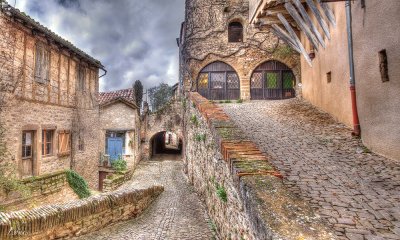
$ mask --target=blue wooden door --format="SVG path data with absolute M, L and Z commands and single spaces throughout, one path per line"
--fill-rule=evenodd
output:
M 110 156 L 110 160 L 113 161 L 118 159 L 120 155 L 122 158 L 123 150 L 123 139 L 121 138 L 108 138 L 107 142 L 108 144 L 108 155 Z

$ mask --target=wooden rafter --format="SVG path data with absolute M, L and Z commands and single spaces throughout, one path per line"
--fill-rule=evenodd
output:
M 301 51 L 299 47 L 298 47 L 296 42 L 291 38 L 289 34 L 276 24 L 273 24 L 272 27 L 273 32 L 281 39 L 284 41 L 291 47 L 296 51 L 300 53 L 301 53 Z
M 285 27 L 291 37 L 292 40 L 297 43 L 297 46 L 300 50 L 306 60 L 309 64 L 311 66 L 312 66 L 312 62 L 309 56 L 300 40 L 293 29 L 290 25 L 289 23 L 283 15 L 279 13 L 278 16 L 282 23 Z
M 320 0 L 317 0 L 325 14 L 325 15 L 331 24 L 335 27 L 336 27 L 336 19 L 333 12 L 330 8 L 328 4 Z
M 331 37 L 328 26 L 326 22 L 323 18 L 320 12 L 315 4 L 313 0 L 306 0 L 307 3 L 311 10 L 315 16 L 318 22 L 322 28 L 325 34 L 330 41 Z
M 292 17 L 297 23 L 300 28 L 305 34 L 316 50 L 320 49 L 319 48 L 318 40 L 317 39 L 314 35 L 310 29 L 306 24 L 293 5 L 289 2 L 287 2 L 286 4 L 285 2 L 285 7 Z
M 299 11 L 305 22 L 310 28 L 324 49 L 325 47 L 326 49 L 326 45 L 322 36 L 319 32 L 316 26 L 312 21 L 310 17 L 307 13 L 300 0 L 292 0 L 292 1 Z

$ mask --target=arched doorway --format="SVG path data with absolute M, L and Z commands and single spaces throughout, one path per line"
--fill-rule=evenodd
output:
M 295 97 L 295 77 L 292 71 L 289 67 L 282 63 L 277 61 L 267 61 L 258 66 L 254 71 L 252 75 L 250 83 L 251 87 L 251 100 L 272 99 L 284 99 L 291 98 Z
M 165 131 L 155 134 L 150 140 L 150 157 L 153 158 L 158 156 L 173 155 L 174 155 L 174 157 L 180 156 L 182 151 L 182 141 L 178 136 L 176 133 Z
M 198 77 L 197 82 L 197 91 L 204 97 L 210 100 L 235 100 L 240 99 L 240 81 L 238 76 L 235 70 L 229 65 L 225 63 L 221 62 L 215 62 L 208 65 L 202 69 Z

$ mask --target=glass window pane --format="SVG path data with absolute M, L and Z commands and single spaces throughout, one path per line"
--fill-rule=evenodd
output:
M 294 77 L 292 72 L 283 72 L 283 88 L 286 89 L 292 89 L 294 86 Z
M 50 155 L 52 152 L 52 144 L 51 143 L 47 143 L 46 146 L 46 155 Z
M 198 84 L 198 89 L 208 89 L 208 73 L 202 73 L 199 75 Z
M 238 75 L 235 73 L 227 73 L 227 88 L 230 89 L 240 89 L 240 83 Z
M 278 73 L 272 72 L 266 72 L 265 74 L 266 82 L 265 80 L 266 88 L 271 89 L 277 89 L 278 87 Z
M 210 77 L 211 83 L 211 88 L 214 89 L 222 89 L 224 88 L 225 78 L 225 73 L 211 73 L 211 79 Z
M 251 79 L 251 88 L 256 89 L 262 89 L 263 87 L 263 73 L 261 72 L 254 72 Z

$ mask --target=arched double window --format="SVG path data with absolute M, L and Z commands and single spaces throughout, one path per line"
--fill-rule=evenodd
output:
M 241 23 L 239 22 L 231 22 L 228 27 L 228 41 L 231 42 L 243 42 L 243 27 Z
M 225 63 L 221 62 L 215 62 L 208 65 L 202 69 L 198 77 L 197 82 L 197 91 L 204 97 L 211 100 L 235 100 L 240 99 L 240 81 L 238 76 L 234 69 L 229 65 Z
M 295 77 L 293 73 L 289 67 L 282 63 L 277 61 L 267 61 L 256 68 L 252 74 L 250 83 L 251 87 L 251 99 L 255 100 L 266 99 L 283 99 L 295 97 Z

